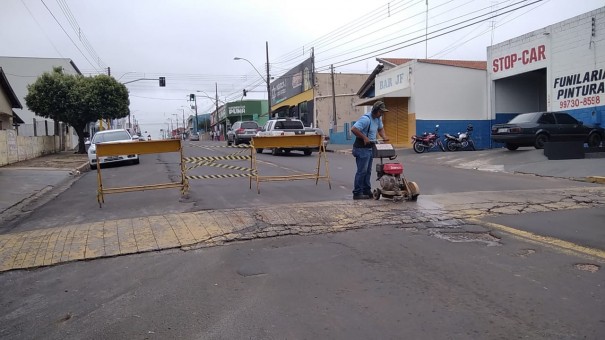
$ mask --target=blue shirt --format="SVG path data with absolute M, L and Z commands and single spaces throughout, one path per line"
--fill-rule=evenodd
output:
M 363 133 L 365 135 L 372 141 L 377 141 L 377 134 L 378 130 L 383 128 L 382 117 L 376 118 L 371 118 L 371 112 L 364 115 L 357 120 L 353 126 Z M 369 127 L 369 133 L 368 130 L 368 125 Z

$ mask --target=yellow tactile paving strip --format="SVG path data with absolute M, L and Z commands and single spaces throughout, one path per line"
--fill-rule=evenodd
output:
M 191 249 L 202 246 L 221 244 L 225 242 L 283 235 L 327 233 L 378 225 L 400 225 L 446 221 L 454 219 L 479 219 L 485 216 L 587 208 L 605 205 L 605 188 L 599 186 L 589 188 L 499 192 L 495 195 L 491 193 L 474 193 L 470 196 L 462 194 L 459 199 L 453 199 L 451 194 L 432 196 L 416 203 L 406 202 L 395 203 L 384 200 L 318 202 L 274 205 L 266 207 L 218 210 L 171 214 L 95 222 L 0 235 L 0 271 L 32 268 L 79 260 L 85 260 L 174 248 Z
M 326 207 L 308 206 L 301 209 L 271 208 L 256 210 L 234 209 L 172 214 L 97 222 L 0 235 L 0 271 L 32 268 L 79 260 L 85 260 L 181 247 L 203 244 L 211 244 L 238 239 L 246 239 L 298 233 L 316 232 L 344 230 L 342 222 L 350 224 L 351 218 L 370 213 L 370 209 L 345 203 Z M 299 226 L 298 231 L 285 230 L 294 226 Z
M 115 220 L 31 231 L 0 235 L 0 271 L 46 266 L 62 262 L 90 259 L 179 247 L 210 241 L 215 238 L 254 224 L 254 220 L 243 212 L 228 216 L 223 212 L 215 211 L 213 212 L 198 212 Z

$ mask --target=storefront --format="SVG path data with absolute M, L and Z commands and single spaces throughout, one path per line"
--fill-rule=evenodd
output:
M 495 123 L 506 122 L 519 113 L 542 111 L 565 111 L 584 123 L 605 126 L 605 50 L 605 8 L 601 8 L 526 34 L 487 48 L 488 64 L 488 106 L 489 116 Z
M 313 71 L 313 59 L 312 57 L 293 68 L 270 84 L 271 92 L 271 101 L 272 105 L 271 110 L 273 117 L 290 117 L 302 120 L 305 126 L 313 126 L 315 119 L 313 113 L 314 82 Z
M 267 111 L 268 111 L 267 107 L 268 105 L 266 100 L 244 100 L 242 101 L 230 102 L 225 105 L 225 123 L 228 128 L 237 121 L 255 121 L 262 125 L 268 120 Z

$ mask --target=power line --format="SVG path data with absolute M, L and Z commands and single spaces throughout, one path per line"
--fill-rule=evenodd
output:
M 101 59 L 88 40 L 70 9 L 68 5 L 65 0 L 56 0 L 65 17 L 71 25 L 75 33 L 77 34 L 80 41 L 86 49 L 92 58 L 96 59 L 98 65 L 102 68 L 106 68 L 107 66 Z
M 43 0 L 41 0 L 42 4 L 43 4 L 54 19 L 76 48 L 82 55 L 91 66 L 96 69 L 95 67 L 82 51 L 73 40 L 71 37 L 63 27 L 55 16 L 50 9 Z
M 452 33 L 488 20 L 520 9 L 535 4 L 544 0 L 536 0 L 530 3 L 501 13 L 498 13 L 478 21 L 467 24 L 460 27 L 455 28 L 454 27 L 495 12 L 491 12 L 474 17 L 431 32 L 432 36 L 425 39 L 420 36 L 382 48 L 343 60 L 331 64 L 340 64 L 339 66 L 349 65 L 366 59 L 372 56 L 377 56 L 376 53 L 380 53 L 383 54 L 392 52 L 421 43 L 425 41 L 434 39 L 441 36 Z M 319 71 L 329 69 L 330 65 L 325 65 L 315 68 Z M 512 6 L 529 0 L 524 0 L 512 5 Z M 434 34 L 442 31 L 446 31 L 439 34 Z M 446 30 L 451 28 L 451 30 Z

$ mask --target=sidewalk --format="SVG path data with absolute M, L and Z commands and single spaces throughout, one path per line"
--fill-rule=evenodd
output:
M 463 151 L 451 152 L 433 151 L 417 154 L 410 148 L 396 148 L 398 157 L 396 161 L 403 162 L 414 162 L 428 164 L 443 165 L 457 168 L 474 169 L 484 171 L 531 174 L 539 176 L 564 178 L 605 184 L 605 158 L 590 158 L 566 160 L 548 160 L 543 151 L 532 148 L 524 148 L 514 151 L 503 149 L 491 149 L 472 151 Z M 352 147 L 348 145 L 328 145 L 328 152 L 351 154 Z
M 53 197 L 46 197 L 48 193 L 59 188 L 67 189 L 78 177 L 81 173 L 89 170 L 87 154 L 76 154 L 72 151 L 59 152 L 61 153 L 47 155 L 0 167 L 0 222 L 13 218 L 21 209 L 34 203 L 41 204 Z

